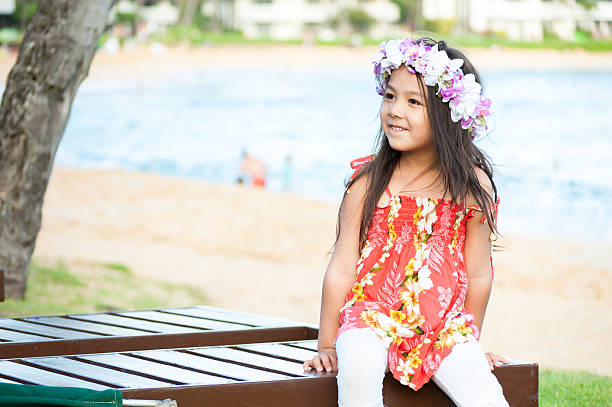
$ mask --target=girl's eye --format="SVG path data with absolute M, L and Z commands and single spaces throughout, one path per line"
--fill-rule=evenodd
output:
M 393 94 L 387 93 L 384 96 L 384 98 L 388 100 L 392 100 L 394 96 Z
M 411 99 L 413 98 L 409 99 L 409 103 L 412 104 L 418 105 L 421 103 L 415 99 Z

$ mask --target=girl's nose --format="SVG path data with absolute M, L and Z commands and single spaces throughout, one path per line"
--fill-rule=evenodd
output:
M 389 104 L 389 112 L 391 116 L 396 117 L 400 117 L 401 115 L 401 107 L 397 101 L 395 101 Z

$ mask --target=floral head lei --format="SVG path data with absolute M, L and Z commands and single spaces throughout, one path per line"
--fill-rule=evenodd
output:
M 374 66 L 374 73 L 376 77 L 378 94 L 383 96 L 392 71 L 405 64 L 409 72 L 422 74 L 426 86 L 437 86 L 436 94 L 441 97 L 443 102 L 448 102 L 453 122 L 461 121 L 462 128 L 467 130 L 472 139 L 486 134 L 487 126 L 486 117 L 490 115 L 491 100 L 484 97 L 481 92 L 481 85 L 477 83 L 473 74 L 464 74 L 461 67 L 464 63 L 463 59 L 450 59 L 444 50 L 438 51 L 438 43 L 433 46 L 425 45 L 423 41 L 418 43 L 408 39 L 398 39 L 380 43 L 381 50 L 372 58 Z

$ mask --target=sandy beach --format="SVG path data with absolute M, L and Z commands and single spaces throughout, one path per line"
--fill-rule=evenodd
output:
M 313 323 L 318 323 L 321 283 L 335 235 L 336 207 L 304 198 L 292 193 L 271 193 L 246 187 L 207 184 L 149 173 L 126 172 L 119 170 L 88 170 L 56 167 L 53 172 L 43 207 L 43 225 L 36 244 L 35 257 L 73 262 L 111 262 L 124 264 L 143 278 L 188 283 L 201 288 L 209 299 L 209 305 L 276 316 Z M 612 306 L 612 261 L 608 255 L 612 250 L 611 244 L 563 236 L 553 239 L 527 235 L 511 235 L 499 242 L 506 248 L 494 255 L 496 279 L 481 339 L 484 348 L 512 358 L 538 362 L 544 367 L 588 370 L 612 376 L 612 357 L 607 350 L 612 324 L 609 312 Z M 146 48 L 126 49 L 115 55 L 97 53 L 86 81 L 127 80 L 162 77 L 175 72 L 236 67 L 329 67 L 363 66 L 369 72 L 369 61 L 375 47 L 223 46 L 169 48 L 154 52 Z M 612 70 L 612 53 L 588 53 L 583 51 L 511 50 L 497 48 L 464 50 L 481 70 L 518 69 L 537 70 L 573 69 L 586 70 Z M 15 60 L 15 54 L 0 55 L 0 80 L 4 81 Z
M 246 187 L 213 185 L 148 173 L 130 173 L 118 170 L 83 170 L 55 168 L 44 204 L 43 226 L 37 241 L 35 257 L 60 258 L 68 262 L 96 261 L 123 263 L 142 277 L 191 284 L 200 287 L 210 300 L 209 305 L 276 316 L 318 324 L 321 282 L 333 241 L 337 208 L 288 193 L 271 193 Z M 536 361 L 546 367 L 592 370 L 600 374 L 612 375 L 612 359 L 607 349 L 612 322 L 609 318 L 612 262 L 606 255 L 612 248 L 609 244 L 563 239 L 541 239 L 531 236 L 508 236 L 500 242 L 506 249 L 494 254 L 496 279 L 481 339 L 484 348 L 517 359 Z

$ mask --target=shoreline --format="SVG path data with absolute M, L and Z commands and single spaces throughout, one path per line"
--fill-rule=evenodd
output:
M 185 45 L 154 47 L 143 46 L 125 47 L 115 54 L 110 54 L 101 49 L 97 51 L 92 62 L 87 80 L 132 80 L 146 78 L 159 78 L 172 73 L 212 69 L 228 66 L 232 67 L 261 68 L 271 67 L 285 69 L 308 68 L 331 68 L 362 67 L 367 72 L 371 71 L 370 61 L 372 55 L 378 50 L 376 46 L 349 47 L 345 46 L 313 46 L 270 44 L 255 45 L 251 44 L 229 44 L 222 45 L 191 47 Z M 496 70 L 530 70 L 534 71 L 569 70 L 602 71 L 612 70 L 612 52 L 592 52 L 580 50 L 523 49 L 496 47 L 492 48 L 467 48 L 460 48 L 481 71 Z M 4 84 L 9 72 L 15 62 L 17 55 L 16 51 L 0 54 L 0 77 Z
M 271 193 L 242 186 L 212 184 L 149 173 L 114 170 L 84 170 L 55 167 L 43 205 L 43 220 L 34 255 L 38 257 L 61 259 L 69 263 L 81 261 L 124 264 L 143 278 L 189 284 L 201 288 L 212 306 L 269 315 L 317 324 L 322 280 L 335 234 L 336 207 L 288 193 Z M 536 361 L 545 367 L 590 370 L 612 377 L 612 359 L 607 350 L 608 337 L 612 327 L 607 311 L 612 304 L 608 294 L 612 289 L 612 262 L 606 255 L 612 248 L 611 244 L 568 239 L 554 239 L 525 235 L 509 236 L 501 242 L 508 249 L 494 253 L 495 280 L 481 341 L 484 349 L 517 359 Z M 590 334 L 580 337 L 581 344 L 576 344 L 575 330 L 587 330 Z

